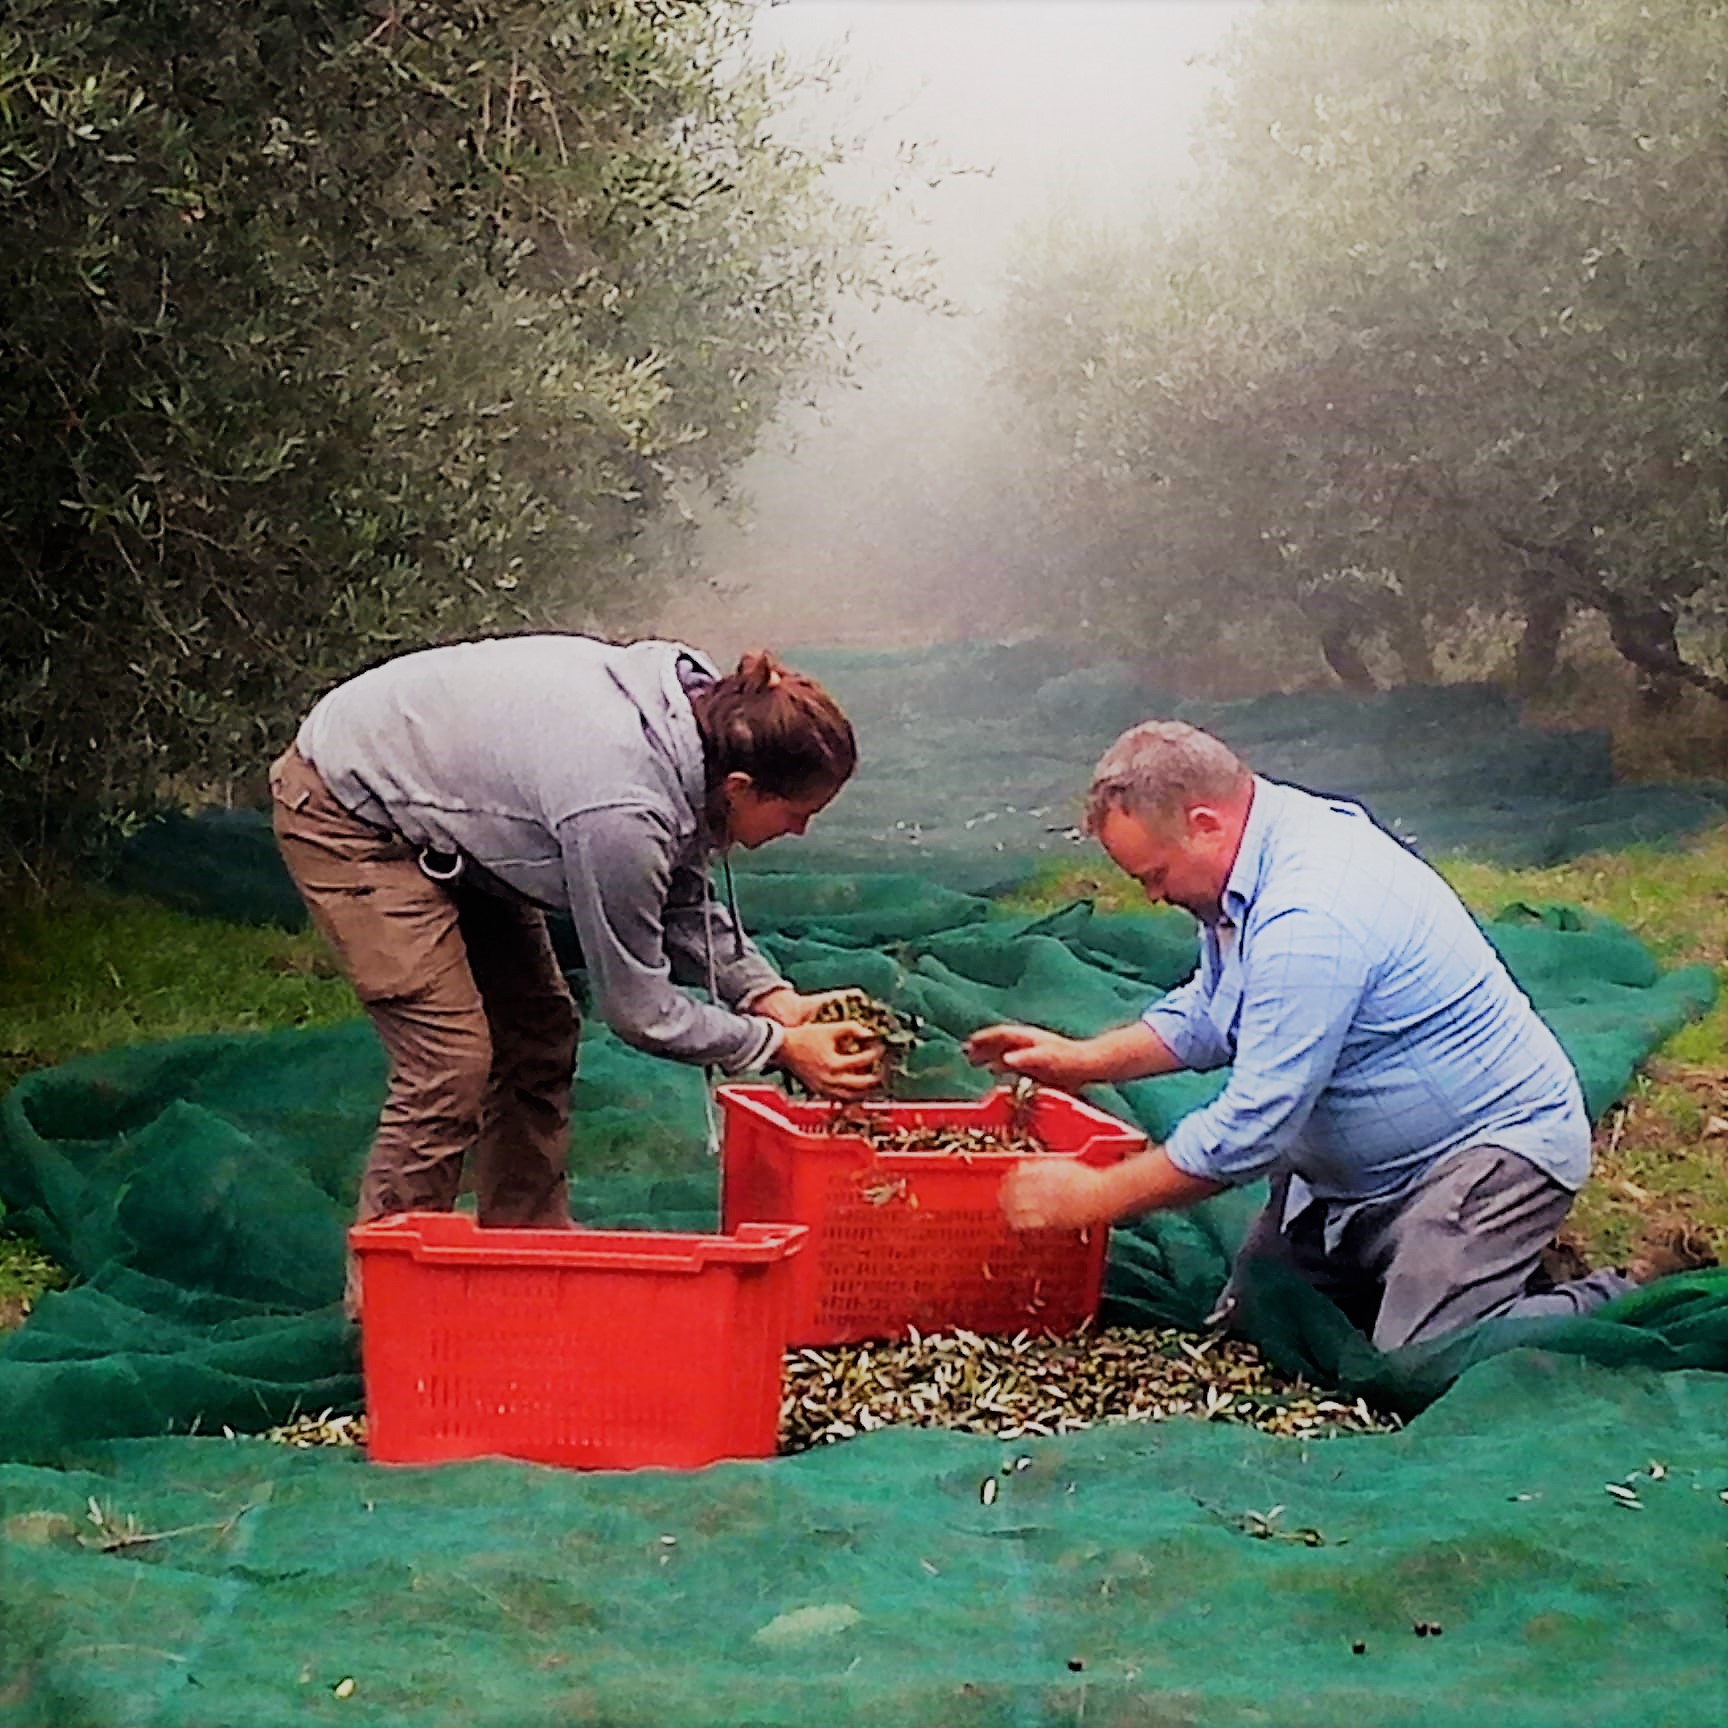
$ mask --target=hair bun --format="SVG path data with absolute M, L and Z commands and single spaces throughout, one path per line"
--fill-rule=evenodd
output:
M 777 797 L 797 797 L 819 789 L 831 794 L 854 772 L 858 755 L 851 725 L 830 695 L 809 676 L 787 667 L 767 650 L 753 650 L 741 655 L 736 670 L 723 675 L 691 696 L 691 706 L 703 742 L 704 764 L 710 792 L 734 773 L 746 774 L 762 791 Z
M 751 650 L 742 655 L 738 664 L 737 675 L 743 689 L 752 693 L 762 693 L 778 688 L 782 680 L 782 668 L 776 657 L 768 650 Z

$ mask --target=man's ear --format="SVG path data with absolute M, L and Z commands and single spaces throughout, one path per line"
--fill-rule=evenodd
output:
M 750 775 L 741 771 L 733 771 L 728 773 L 721 785 L 722 792 L 730 797 L 755 789 L 755 783 Z
M 1222 813 L 1214 807 L 1205 805 L 1190 806 L 1186 813 L 1186 825 L 1190 838 L 1202 841 L 1212 841 L 1224 834 L 1228 825 Z

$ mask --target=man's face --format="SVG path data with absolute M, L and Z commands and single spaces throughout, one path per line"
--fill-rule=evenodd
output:
M 1217 920 L 1238 837 L 1221 813 L 1202 805 L 1164 821 L 1152 821 L 1118 807 L 1107 811 L 1097 829 L 1097 839 L 1118 867 L 1139 881 L 1149 902 L 1178 906 L 1209 922 Z
M 726 787 L 726 840 L 750 850 L 786 835 L 803 835 L 811 819 L 830 803 L 839 790 L 838 786 L 822 787 L 794 798 L 763 792 L 744 774 L 729 775 Z

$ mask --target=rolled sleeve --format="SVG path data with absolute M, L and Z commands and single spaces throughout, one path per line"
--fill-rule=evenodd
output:
M 785 1027 L 765 1017 L 751 1017 L 762 1018 L 769 1029 L 768 1039 L 762 1050 L 743 1066 L 725 1070 L 732 1077 L 761 1074 L 775 1065 L 785 1039 Z
M 1228 1083 L 1217 1099 L 1181 1120 L 1165 1144 L 1167 1156 L 1184 1174 L 1237 1186 L 1271 1173 L 1296 1141 L 1330 1079 L 1368 981 L 1368 962 L 1360 943 L 1328 915 L 1293 909 L 1274 914 L 1256 929 L 1253 954 L 1244 958 L 1236 1059 Z

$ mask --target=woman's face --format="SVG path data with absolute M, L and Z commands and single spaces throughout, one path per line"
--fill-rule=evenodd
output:
M 789 797 L 765 792 L 745 773 L 733 773 L 727 776 L 722 792 L 727 842 L 751 849 L 786 835 L 802 835 L 813 817 L 831 802 L 840 789 L 838 785 L 820 787 L 812 791 Z

